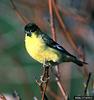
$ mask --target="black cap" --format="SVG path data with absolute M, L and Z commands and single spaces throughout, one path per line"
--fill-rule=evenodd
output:
M 38 30 L 39 29 L 37 25 L 33 23 L 30 23 L 26 25 L 24 29 L 25 29 L 26 32 L 34 32 Z

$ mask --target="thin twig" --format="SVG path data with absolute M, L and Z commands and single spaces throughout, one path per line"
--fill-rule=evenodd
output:
M 42 100 L 48 100 L 48 98 L 45 93 L 48 85 L 48 82 L 46 82 L 46 85 L 44 87 L 44 91 L 42 93 Z
M 84 95 L 88 94 L 87 93 L 88 86 L 90 81 L 91 75 L 91 73 L 89 73 L 88 78 L 86 84 L 85 90 L 84 91 Z
M 55 75 L 55 79 L 57 83 L 57 84 L 59 87 L 64 98 L 64 100 L 67 100 L 67 97 L 65 89 L 61 81 L 60 74 L 60 72 L 58 75 L 58 71 L 56 70 L 58 70 L 58 66 L 56 66 L 55 71 L 55 73 L 53 69 L 52 70 L 53 74 Z
M 88 23 L 88 17 L 86 15 L 85 17 L 80 15 L 76 12 L 74 12 L 70 10 L 70 11 L 66 9 L 62 6 L 62 11 L 58 8 L 61 13 L 63 13 L 64 16 L 69 16 L 73 18 L 75 20 L 82 23 Z
M 44 96 L 45 100 L 48 100 L 48 98 L 44 92 Z
M 37 81 L 36 81 L 40 89 L 42 95 L 42 99 L 40 100 L 48 100 L 48 99 L 45 93 L 47 86 L 48 85 L 44 86 L 44 83 Z
M 56 41 L 56 35 L 54 23 L 53 14 L 52 4 L 52 0 L 48 0 L 49 9 L 50 17 L 51 30 L 53 40 Z
M 79 58 L 81 58 L 85 63 L 86 59 L 85 48 L 84 44 L 83 43 L 81 50 L 77 53 L 79 54 Z M 89 74 L 89 72 L 86 65 L 84 63 L 83 69 L 83 73 L 85 78 L 87 78 Z
M 64 100 L 67 100 L 67 96 L 63 85 L 61 82 L 60 78 L 57 78 L 56 76 L 57 85 L 58 85 L 60 89 L 62 94 L 63 94 Z
M 47 100 L 47 97 L 45 93 L 46 91 L 49 80 L 49 79 L 46 78 L 49 78 L 49 66 L 45 68 L 43 77 L 43 81 L 45 81 L 45 78 L 46 80 L 42 94 L 42 100 L 44 100 L 44 98 Z
M 53 13 L 52 4 L 53 0 L 48 0 L 49 8 L 50 17 L 51 31 L 53 40 L 56 41 L 56 35 L 54 23 Z M 61 91 L 61 92 L 63 95 L 65 99 L 66 100 L 66 94 L 63 86 L 60 80 L 60 76 L 59 78 L 57 77 L 56 76 L 56 81 Z M 58 70 L 57 71 L 58 77 L 60 75 L 59 68 L 59 66 L 57 66 Z
M 29 20 L 18 11 L 13 1 L 14 0 L 10 0 L 13 10 L 15 11 L 17 16 L 23 24 L 25 24 L 29 22 Z
M 60 96 L 56 93 L 49 87 L 47 88 L 47 92 L 52 98 L 53 96 L 54 100 L 60 100 L 61 98 L 61 96 Z
M 60 25 L 62 28 L 65 34 L 64 34 L 67 39 L 72 47 L 77 53 L 79 55 L 80 55 L 82 51 L 79 51 L 78 47 L 75 40 L 72 35 L 71 33 L 65 25 L 63 20 L 61 16 L 60 15 L 57 5 L 55 4 L 55 0 L 52 0 L 52 2 L 56 15 Z M 88 71 L 85 65 L 84 66 L 84 72 L 86 76 L 88 75 Z M 85 61 L 85 53 L 83 49 L 83 61 Z
M 44 65 L 43 69 L 44 67 L 43 73 L 41 77 L 40 81 L 36 81 L 40 89 L 42 96 L 42 100 L 48 100 L 48 99 L 45 93 L 48 85 L 49 79 L 49 71 L 50 65 Z
M 71 45 L 76 52 L 78 48 L 76 43 L 72 35 L 68 30 L 65 25 L 63 20 L 60 15 L 59 12 L 58 8 L 55 3 L 55 0 L 52 0 L 52 2 L 56 15 L 60 25 L 62 27 L 63 31 L 65 34 L 64 34 Z
M 65 89 L 61 81 L 60 72 L 59 66 L 55 66 L 55 69 L 56 73 L 54 73 L 54 74 L 56 78 L 55 78 L 58 86 L 59 86 L 60 89 L 62 94 L 63 94 L 64 98 L 64 100 L 67 100 L 67 97 Z

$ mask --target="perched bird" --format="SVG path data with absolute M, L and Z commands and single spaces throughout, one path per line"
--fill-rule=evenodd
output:
M 50 62 L 48 63 L 52 65 L 52 66 L 65 62 L 73 62 L 80 66 L 83 66 L 83 64 L 87 64 L 86 63 L 79 60 L 74 56 L 67 51 L 61 46 L 52 39 L 45 33 L 41 31 L 39 27 L 35 24 L 34 23 L 30 23 L 26 25 L 24 29 L 25 31 L 25 45 L 26 49 L 30 56 L 39 62 L 43 64 L 45 64 L 45 61 Z

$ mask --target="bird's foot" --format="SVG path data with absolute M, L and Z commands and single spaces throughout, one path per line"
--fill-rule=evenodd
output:
M 43 67 L 47 67 L 51 66 L 50 62 L 46 60 L 45 59 L 43 66 Z

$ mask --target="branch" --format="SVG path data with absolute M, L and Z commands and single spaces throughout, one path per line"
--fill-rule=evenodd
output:
M 52 0 L 52 2 L 56 15 L 60 25 L 62 28 L 65 34 L 64 34 L 66 39 L 67 39 L 72 47 L 77 53 L 78 55 L 82 55 L 80 54 L 83 53 L 82 57 L 83 59 L 84 62 L 85 60 L 85 56 L 84 47 L 83 50 L 80 51 L 78 48 L 78 47 L 74 38 L 71 33 L 66 26 L 65 27 L 64 21 L 60 15 L 57 5 L 55 4 L 55 0 Z M 87 77 L 88 75 L 88 71 L 85 65 L 84 65 L 83 69 L 84 67 L 84 72 Z
M 63 20 L 60 15 L 59 12 L 58 8 L 55 3 L 55 0 L 52 0 L 52 2 L 56 15 L 60 25 L 62 27 L 63 31 L 65 34 L 63 35 L 65 35 L 67 40 L 68 40 L 70 44 L 76 52 L 78 49 L 77 45 L 72 35 L 68 30 L 65 25 Z
M 43 74 L 42 80 L 45 81 L 46 80 L 42 94 L 42 100 L 44 100 L 44 98 L 47 100 L 48 100 L 46 94 L 45 94 L 47 87 L 49 79 L 49 67 L 51 66 L 45 66 L 45 68 Z
M 66 93 L 67 94 L 61 81 L 60 72 L 58 70 L 58 66 L 56 66 L 55 71 L 56 71 L 55 73 L 52 69 L 53 74 L 55 75 L 55 79 L 59 88 L 60 88 L 62 94 L 64 98 L 64 100 L 67 100 L 68 95 L 67 97 Z
M 53 91 L 52 90 L 50 87 L 47 88 L 47 92 L 52 98 L 53 96 L 54 100 L 60 100 L 61 98 L 61 96 L 60 96 Z
M 40 81 L 36 81 L 40 89 L 42 96 L 42 100 L 48 100 L 48 99 L 45 93 L 48 85 L 49 79 L 49 68 L 52 66 L 48 65 L 44 65 L 43 68 L 44 68 L 43 73 L 40 79 Z
M 86 84 L 85 90 L 84 91 L 84 95 L 88 94 L 87 93 L 88 86 L 90 81 L 91 75 L 91 73 L 89 73 L 88 78 Z
M 84 44 L 80 47 L 82 48 L 77 50 L 80 52 L 78 52 L 79 58 L 85 62 L 86 60 L 85 48 Z M 84 73 L 83 73 L 86 79 L 88 77 L 89 73 L 86 65 L 84 63 L 83 69 Z
M 51 31 L 53 40 L 56 41 L 56 34 L 54 24 L 53 12 L 52 5 L 53 0 L 48 0 L 49 8 L 50 17 Z M 65 99 L 66 100 L 66 94 L 63 86 L 61 82 L 60 77 L 58 77 L 57 76 L 59 76 L 60 72 L 59 71 L 59 66 L 56 68 L 58 68 L 58 72 L 56 76 L 56 77 L 56 81 L 61 91 L 61 92 L 63 95 Z M 56 71 L 57 71 L 57 70 L 56 69 Z
M 49 9 L 50 17 L 51 30 L 53 40 L 56 41 L 56 35 L 54 23 L 53 15 L 52 2 L 54 0 L 48 0 Z
M 13 10 L 15 11 L 17 16 L 24 25 L 30 21 L 18 11 L 13 1 L 14 0 L 10 0 Z

